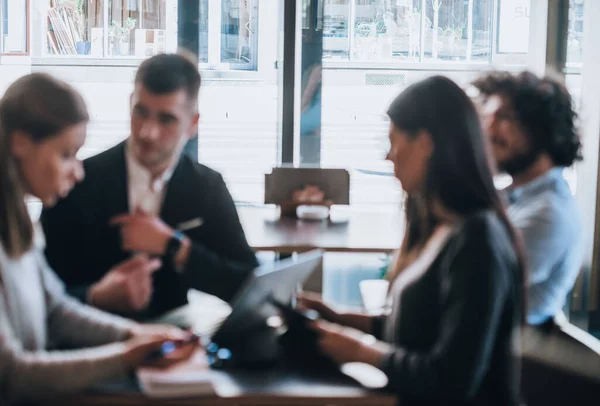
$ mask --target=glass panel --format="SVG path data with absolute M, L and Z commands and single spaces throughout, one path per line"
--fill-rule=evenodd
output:
M 422 0 L 326 0 L 323 31 L 324 41 L 324 59 L 349 59 L 360 61 L 380 62 L 401 60 L 410 61 L 420 61 L 421 24 L 424 23 L 426 58 L 440 60 L 464 60 L 489 61 L 491 53 L 491 30 L 493 11 L 493 2 L 484 0 L 428 0 L 425 19 L 421 17 Z M 470 2 L 472 6 L 471 22 L 469 20 Z M 438 29 L 433 30 L 434 23 Z
M 28 52 L 27 45 L 27 15 L 26 2 L 23 1 L 19 2 L 6 0 L 2 0 L 2 14 L 3 18 L 2 25 L 2 52 L 6 54 L 14 53 L 19 54 Z
M 425 58 L 433 60 L 456 61 L 463 61 L 469 59 L 489 61 L 491 53 L 491 24 L 493 8 L 493 2 L 482 0 L 472 0 L 471 28 L 469 25 L 469 1 L 461 0 L 433 0 L 428 3 L 425 35 Z M 469 50 L 469 41 L 473 42 Z
M 570 0 L 569 5 L 569 29 L 567 43 L 567 59 L 566 63 L 567 67 L 565 78 L 565 83 L 572 97 L 577 109 L 578 113 L 581 113 L 581 91 L 582 75 L 581 75 L 583 43 L 584 27 L 583 23 L 584 13 L 584 0 Z M 577 165 L 565 170 L 564 174 L 573 193 L 577 192 Z M 583 153 L 584 157 L 591 152 L 584 149 Z
M 493 8 L 493 2 L 485 0 L 472 0 L 473 4 L 472 27 L 472 31 L 471 60 L 480 61 L 491 61 L 492 45 L 492 23 L 494 11 Z
M 169 44 L 176 44 L 176 8 L 177 0 L 49 0 L 48 15 L 48 30 L 46 38 L 46 53 L 50 55 L 87 55 L 98 57 L 134 56 L 138 58 L 144 58 L 169 50 Z M 108 34 L 108 49 L 104 49 L 104 34 Z M 104 21 L 105 6 L 107 7 L 108 21 Z M 172 27 L 167 32 L 167 26 Z
M 165 6 L 165 0 L 113 0 L 108 2 L 109 6 L 108 14 L 109 18 L 108 34 L 109 42 L 109 56 L 125 56 L 148 57 L 165 51 L 167 42 Z
M 302 26 L 303 28 L 307 28 L 309 24 L 309 17 L 310 19 L 309 12 L 310 0 L 302 0 Z
M 47 16 L 46 53 L 52 55 L 92 55 L 98 57 L 103 56 L 103 0 L 92 1 L 76 0 L 50 0 L 48 5 Z
M 260 204 L 264 202 L 264 177 L 278 163 L 279 149 L 279 118 L 280 70 L 272 63 L 264 63 L 249 80 L 244 79 L 245 75 L 236 77 L 231 74 L 232 80 L 224 80 L 212 75 L 208 72 L 204 75 L 199 104 L 201 117 L 198 134 L 198 156 L 200 162 L 220 172 L 223 176 L 236 203 L 256 203 Z M 280 13 L 283 1 L 264 0 L 260 2 L 262 21 L 256 31 L 250 34 L 261 39 L 261 57 L 268 61 L 281 60 L 279 41 L 281 28 Z M 259 17 L 256 12 L 252 16 Z
M 257 20 L 258 9 L 256 0 L 222 0 L 221 19 L 221 63 L 241 64 L 245 66 L 237 66 L 241 69 L 254 69 L 256 66 L 256 38 Z
M 497 53 L 528 53 L 529 41 L 525 39 L 529 38 L 530 6 L 530 0 L 502 0 L 499 5 L 498 36 Z
M 302 53 L 301 100 L 300 133 L 300 165 L 318 165 L 320 161 L 321 139 L 321 105 L 322 83 L 322 66 L 325 30 L 319 25 L 319 21 L 316 17 L 307 26 L 303 27 L 302 44 Z M 311 15 L 316 16 L 321 15 L 324 6 L 323 2 L 316 0 L 310 0 Z
M 352 58 L 361 61 L 383 61 L 395 58 L 406 60 L 418 60 L 420 29 L 420 0 L 415 8 L 412 0 L 401 0 L 397 1 L 383 0 L 356 0 L 355 17 L 353 22 L 354 34 L 354 44 L 352 52 Z
M 200 63 L 208 63 L 208 34 L 209 26 L 208 28 L 209 10 L 209 0 L 200 0 L 200 16 L 199 27 L 200 31 L 199 38 L 199 54 L 198 58 Z
M 350 0 L 326 0 L 324 6 L 323 29 L 323 59 L 337 59 L 348 60 L 350 51 L 349 30 Z
M 584 0 L 571 0 L 569 3 L 569 24 L 567 50 L 567 65 L 580 65 L 582 61 L 582 48 L 583 28 Z

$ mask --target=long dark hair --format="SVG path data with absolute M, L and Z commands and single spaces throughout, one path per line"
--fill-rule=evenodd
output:
M 0 102 L 0 243 L 10 257 L 19 257 L 30 249 L 33 243 L 33 227 L 25 201 L 25 190 L 16 158 L 12 155 L 11 138 L 15 131 L 22 131 L 30 136 L 34 142 L 40 142 L 50 137 L 56 136 L 64 130 L 72 126 L 90 120 L 87 109 L 82 96 L 65 83 L 45 74 L 36 73 L 25 76 L 14 82 L 7 90 Z
M 393 101 L 387 112 L 393 124 L 410 136 L 415 136 L 423 130 L 429 133 L 434 146 L 429 162 L 424 184 L 420 191 L 409 195 L 405 204 L 406 216 L 406 231 L 399 255 L 399 267 L 401 267 L 402 258 L 419 251 L 430 237 L 438 222 L 433 212 L 433 202 L 438 202 L 451 212 L 461 216 L 466 216 L 481 210 L 493 210 L 507 229 L 511 239 L 520 265 L 524 300 L 525 278 L 525 263 L 521 241 L 508 219 L 503 203 L 494 185 L 491 154 L 487 139 L 483 134 L 481 123 L 475 107 L 470 99 L 461 88 L 448 78 L 435 76 L 410 86 Z

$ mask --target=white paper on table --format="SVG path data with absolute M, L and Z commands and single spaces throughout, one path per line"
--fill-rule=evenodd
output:
M 213 382 L 213 374 L 206 360 L 206 356 L 203 350 L 198 350 L 189 360 L 164 370 L 152 368 L 139 368 L 137 371 L 137 376 L 142 392 L 149 397 L 160 398 L 193 397 L 194 396 L 216 396 L 216 393 Z

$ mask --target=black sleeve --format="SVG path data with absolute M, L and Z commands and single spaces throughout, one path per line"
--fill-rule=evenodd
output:
M 438 340 L 429 353 L 417 353 L 395 346 L 387 356 L 381 367 L 388 377 L 391 388 L 400 393 L 404 393 L 419 397 L 469 398 L 474 395 L 488 368 L 497 332 L 509 287 L 509 275 L 512 271 L 494 247 L 494 234 L 489 223 L 481 219 L 468 222 L 444 255 L 450 255 L 447 275 L 443 279 L 443 310 L 441 316 L 441 326 Z
M 378 339 L 382 339 L 383 335 L 383 330 L 385 322 L 388 316 L 384 315 L 379 315 L 377 316 L 373 316 L 371 319 L 371 332 L 370 330 L 371 335 L 372 335 Z
M 219 175 L 217 185 L 212 190 L 210 214 L 211 218 L 211 238 L 221 246 L 219 253 L 196 241 L 192 241 L 191 251 L 183 272 L 184 276 L 191 287 L 216 296 L 226 301 L 230 301 L 251 271 L 259 265 L 255 254 L 248 244 L 232 198 L 221 175 Z
M 49 264 L 56 274 L 62 279 L 66 286 L 67 293 L 85 304 L 89 285 L 76 283 L 77 273 L 83 271 L 80 254 L 83 252 L 82 239 L 77 237 L 82 233 L 80 210 L 73 202 L 74 196 L 70 195 L 52 208 L 44 208 L 41 215 L 41 222 L 44 231 L 46 242 L 45 254 Z

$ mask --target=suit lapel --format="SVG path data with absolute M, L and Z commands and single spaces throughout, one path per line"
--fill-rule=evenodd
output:
M 97 192 L 105 196 L 107 204 L 106 208 L 110 216 L 123 213 L 129 213 L 128 182 L 128 173 L 126 164 L 125 151 L 126 142 L 123 142 L 114 148 L 114 153 L 109 157 L 108 164 L 106 169 L 108 173 L 106 177 L 108 181 L 105 186 L 106 190 L 100 190 Z
M 175 228 L 179 223 L 188 219 L 188 217 L 193 215 L 193 208 L 189 207 L 190 196 L 193 192 L 190 188 L 191 184 L 195 188 L 197 185 L 190 181 L 190 171 L 189 164 L 183 155 L 179 161 L 168 183 L 163 203 L 161 208 L 161 212 L 160 216 L 163 221 L 171 227 Z

